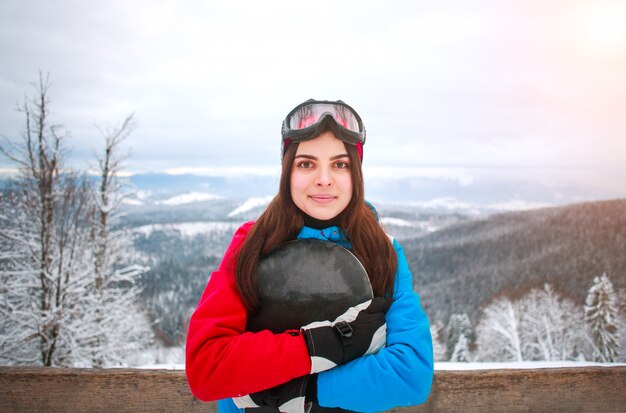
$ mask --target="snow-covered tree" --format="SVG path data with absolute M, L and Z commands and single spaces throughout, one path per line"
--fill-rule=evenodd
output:
M 120 154 L 120 146 L 136 126 L 131 114 L 121 125 L 102 131 L 105 144 L 103 154 L 97 157 L 97 171 L 99 179 L 94 195 L 92 217 L 91 250 L 93 259 L 94 281 L 92 288 L 92 310 L 90 314 L 92 319 L 88 325 L 91 332 L 89 350 L 92 355 L 92 364 L 97 367 L 122 364 L 124 359 L 130 352 L 139 350 L 148 344 L 152 335 L 146 315 L 138 306 L 141 290 L 138 284 L 140 276 L 147 271 L 145 267 L 131 263 L 128 251 L 132 249 L 132 237 L 120 224 L 120 206 L 126 195 L 123 183 L 120 176 L 123 171 L 123 163 L 128 156 Z
M 618 327 L 619 337 L 618 356 L 615 362 L 626 362 L 626 334 L 623 332 L 626 332 L 626 289 L 621 289 L 616 292 L 618 298 L 619 308 Z
M 570 360 L 577 360 L 585 341 L 581 326 L 583 322 L 579 308 L 570 300 L 559 296 L 549 284 L 545 284 L 543 290 L 533 289 L 519 301 L 520 327 L 524 358 L 528 360 L 543 360 L 547 361 Z
M 444 361 L 446 354 L 446 348 L 444 343 L 442 343 L 441 332 L 443 330 L 443 326 L 437 323 L 433 323 L 430 327 L 430 331 L 432 339 L 433 345 L 433 355 L 434 361 Z
M 13 364 L 67 365 L 73 361 L 76 342 L 80 339 L 81 330 L 70 323 L 82 310 L 90 278 L 89 260 L 87 256 L 89 188 L 84 178 L 64 167 L 64 134 L 60 126 L 51 124 L 49 117 L 48 80 L 41 74 L 34 99 L 25 101 L 21 109 L 25 117 L 25 126 L 21 142 L 8 141 L 0 148 L 2 153 L 18 165 L 20 175 L 4 193 L 0 222 L 1 254 L 0 275 L 2 287 L 0 291 L 0 319 L 1 361 Z
M 21 143 L 7 141 L 0 150 L 19 167 L 20 174 L 2 194 L 0 217 L 0 363 L 15 364 L 41 364 L 47 366 L 102 366 L 122 363 L 122 355 L 144 344 L 150 336 L 149 322 L 136 307 L 140 290 L 136 282 L 145 268 L 128 263 L 125 255 L 130 248 L 130 239 L 117 224 L 116 213 L 119 191 L 116 181 L 119 165 L 115 149 L 131 129 L 132 117 L 106 137 L 105 154 L 101 161 L 101 183 L 95 192 L 88 178 L 68 170 L 64 164 L 64 136 L 60 127 L 50 124 L 48 92 L 49 82 L 41 76 L 34 99 L 24 103 L 23 110 L 27 122 Z
M 611 282 L 607 275 L 603 274 L 594 278 L 593 284 L 589 290 L 585 303 L 584 311 L 585 315 L 585 320 L 590 331 L 590 335 L 593 346 L 593 360 L 603 362 L 615 362 L 618 355 L 619 345 L 619 333 L 618 329 L 619 321 L 619 312 L 617 296 L 614 290 Z
M 497 299 L 485 308 L 476 328 L 477 355 L 480 360 L 489 361 L 504 361 L 543 360 L 547 361 L 568 360 L 576 360 L 583 356 L 587 347 L 580 309 L 570 300 L 559 296 L 550 285 L 546 284 L 543 289 L 533 289 L 517 301 L 512 301 L 506 298 Z
M 478 359 L 485 361 L 523 361 L 522 345 L 520 335 L 520 327 L 519 323 L 520 315 L 516 305 L 507 298 L 502 297 L 494 301 L 483 310 L 483 314 L 476 328 Z
M 469 349 L 469 345 L 467 339 L 465 335 L 460 335 L 450 359 L 450 361 L 455 362 L 467 362 L 471 361 Z
M 466 313 L 461 314 L 455 314 L 451 315 L 448 325 L 447 334 L 447 350 L 446 359 L 450 360 L 461 336 L 465 337 L 466 344 L 471 343 L 472 327 L 469 317 Z

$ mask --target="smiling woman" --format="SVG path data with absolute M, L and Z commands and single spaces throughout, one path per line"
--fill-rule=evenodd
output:
M 312 412 L 375 411 L 423 403 L 429 394 L 433 376 L 433 359 L 429 323 L 412 285 L 412 276 L 402 249 L 398 242 L 385 234 L 374 208 L 365 201 L 362 167 L 365 127 L 355 110 L 341 101 L 308 100 L 292 110 L 283 122 L 282 137 L 282 170 L 278 193 L 257 221 L 244 224 L 236 233 L 217 271 L 213 273 L 198 306 L 190 320 L 186 348 L 186 370 L 191 390 L 199 398 L 206 401 L 220 399 L 218 406 L 220 413 L 235 413 L 243 409 L 264 407 L 266 411 L 296 413 Z M 264 309 L 262 289 L 269 281 L 259 271 L 265 259 L 290 241 L 311 239 L 350 250 L 366 271 L 374 297 L 352 307 L 333 321 L 319 320 L 296 329 L 277 332 L 247 328 L 247 323 Z M 322 261 L 317 259 L 309 272 L 301 268 L 308 255 L 298 255 L 288 266 L 285 279 L 301 287 L 301 293 L 310 295 L 310 281 L 328 273 L 322 265 L 335 266 L 337 261 L 329 254 L 325 254 Z M 332 293 L 315 295 L 315 304 L 341 302 L 334 287 Z M 286 293 L 279 301 L 290 302 L 294 297 Z

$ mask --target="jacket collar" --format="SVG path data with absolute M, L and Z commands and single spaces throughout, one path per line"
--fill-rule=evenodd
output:
M 347 248 L 351 248 L 351 246 L 343 234 L 342 230 L 336 226 L 332 226 L 321 230 L 303 226 L 300 231 L 297 237 L 299 239 L 317 239 L 331 241 L 336 243 Z

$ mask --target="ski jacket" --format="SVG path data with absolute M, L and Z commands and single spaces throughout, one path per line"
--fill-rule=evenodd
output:
M 247 316 L 245 308 L 235 286 L 234 270 L 236 256 L 254 222 L 247 222 L 237 230 L 218 268 L 212 275 L 197 307 L 190 320 L 186 348 L 186 369 L 189 386 L 196 397 L 205 401 L 218 400 L 218 413 L 240 413 L 230 398 L 248 394 L 273 387 L 309 373 L 311 367 L 309 355 L 303 336 L 292 332 L 274 334 L 268 331 L 253 333 L 245 331 Z M 424 403 L 430 391 L 433 375 L 433 358 L 429 322 L 412 287 L 412 276 L 401 246 L 394 238 L 393 243 L 398 259 L 398 268 L 395 278 L 393 301 L 386 315 L 387 331 L 386 346 L 377 353 L 362 357 L 318 374 L 318 400 L 320 406 L 363 412 L 371 412 Z M 337 226 L 318 230 L 304 226 L 297 238 L 312 238 L 331 241 L 350 248 Z

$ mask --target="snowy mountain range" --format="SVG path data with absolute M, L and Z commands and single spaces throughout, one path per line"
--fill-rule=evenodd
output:
M 475 321 L 481 308 L 497 295 L 516 295 L 547 282 L 581 303 L 593 277 L 607 272 L 622 295 L 626 285 L 626 200 L 601 201 L 608 193 L 598 192 L 594 202 L 578 202 L 595 196 L 582 186 L 558 186 L 543 184 L 539 181 L 516 185 L 499 178 L 467 179 L 463 177 L 407 174 L 396 177 L 381 174 L 368 177 L 367 199 L 375 205 L 386 231 L 401 241 L 414 275 L 415 287 L 431 320 L 445 325 L 450 314 L 467 313 Z M 123 224 L 134 233 L 136 257 L 151 269 L 143 276 L 144 298 L 161 340 L 168 345 L 182 345 L 189 315 L 195 307 L 211 273 L 217 266 L 235 230 L 242 222 L 256 218 L 271 200 L 278 186 L 278 177 L 270 174 L 219 176 L 156 174 L 142 174 L 128 177 L 132 190 L 125 201 Z
M 597 187 L 580 183 L 576 184 L 564 180 L 559 183 L 540 178 L 513 176 L 508 176 L 497 171 L 482 171 L 473 175 L 465 172 L 417 171 L 389 168 L 373 170 L 366 178 L 366 198 L 376 205 L 401 205 L 432 212 L 460 212 L 466 214 L 487 214 L 495 212 L 532 209 L 594 200 L 611 199 L 623 196 Z M 235 209 L 257 206 L 264 206 L 277 191 L 279 179 L 277 174 L 256 174 L 248 173 L 204 175 L 154 173 L 132 175 L 128 179 L 135 193 L 126 202 L 136 206 L 165 205 L 175 206 L 212 200 L 234 200 L 239 203 L 230 211 L 234 216 L 241 212 Z
M 626 259 L 623 250 L 626 240 L 626 200 L 599 201 L 551 207 L 545 206 L 562 202 L 567 197 L 513 199 L 507 192 L 492 193 L 480 202 L 474 202 L 481 190 L 453 193 L 451 183 L 449 193 L 439 189 L 405 191 L 405 201 L 390 197 L 374 202 L 386 230 L 401 241 L 414 274 L 415 286 L 431 319 L 444 324 L 452 313 L 467 313 L 475 321 L 482 306 L 497 294 L 514 294 L 550 281 L 560 290 L 581 301 L 593 277 L 604 272 L 611 273 L 618 289 L 626 288 Z M 152 269 L 144 281 L 147 288 L 147 299 L 159 318 L 167 340 L 176 343 L 181 339 L 187 317 L 195 306 L 211 272 L 217 265 L 233 233 L 242 222 L 256 218 L 271 200 L 277 184 L 277 178 L 258 176 L 249 181 L 224 177 L 174 176 L 151 175 L 132 178 L 136 191 L 127 206 L 125 222 L 136 234 L 135 246 Z M 418 187 L 424 180 L 404 180 L 406 187 Z M 431 193 L 441 198 L 420 199 L 421 193 Z M 403 192 L 392 185 L 387 189 L 390 194 Z M 407 193 L 413 193 L 415 198 L 409 200 Z

